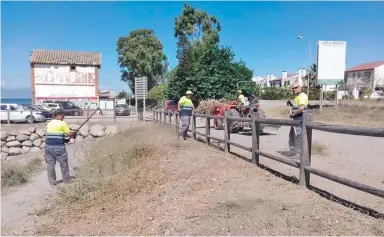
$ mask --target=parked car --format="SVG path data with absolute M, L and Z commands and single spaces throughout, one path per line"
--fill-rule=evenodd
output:
M 23 104 L 21 105 L 28 110 L 32 110 L 31 109 L 34 111 L 40 111 L 46 119 L 52 119 L 53 117 L 53 113 L 49 110 L 45 109 L 41 109 L 35 105 Z
M 33 105 L 40 109 L 42 110 L 51 111 L 52 111 L 51 108 L 44 104 L 37 104 Z
M 165 112 L 165 114 L 168 114 L 168 112 L 172 112 L 172 113 L 176 111 L 177 111 L 177 109 L 178 101 L 176 100 L 165 100 L 163 105 L 163 109 Z
M 51 108 L 49 109 L 53 112 L 58 109 L 63 109 L 63 108 L 60 104 L 54 103 L 44 103 L 43 105 L 49 108 Z
M 121 115 L 119 116 L 130 116 L 130 110 L 127 104 L 117 104 L 115 107 L 115 115 L 117 116 Z
M 64 111 L 64 115 L 75 116 L 80 116 L 84 115 L 84 113 L 83 109 L 75 105 L 71 102 L 69 101 L 55 100 L 51 101 L 51 100 L 49 101 L 45 101 L 44 104 L 46 104 L 49 106 L 53 104 L 59 105 Z
M 10 121 L 13 122 L 24 122 L 31 123 L 40 122 L 44 122 L 47 120 L 46 119 L 43 114 L 39 111 L 33 111 L 32 109 L 32 113 L 22 106 L 17 104 L 1 104 L 1 122 L 7 122 L 8 118 L 8 111 L 9 109 L 10 117 Z

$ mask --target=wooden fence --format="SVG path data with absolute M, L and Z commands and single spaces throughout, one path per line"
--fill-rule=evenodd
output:
M 252 153 L 252 163 L 258 165 L 260 155 L 267 158 L 274 160 L 299 169 L 299 182 L 301 186 L 310 187 L 310 174 L 314 174 L 327 179 L 362 191 L 377 196 L 384 198 L 384 190 L 380 189 L 335 175 L 319 169 L 311 167 L 312 130 L 317 130 L 335 133 L 363 136 L 380 137 L 384 137 L 384 128 L 370 128 L 346 126 L 322 124 L 324 123 L 313 122 L 313 115 L 309 113 L 303 113 L 303 121 L 278 119 L 260 119 L 255 112 L 251 118 L 243 118 L 227 116 L 216 116 L 201 114 L 194 114 L 192 117 L 192 132 L 193 138 L 196 139 L 196 134 L 205 137 L 205 143 L 210 144 L 210 139 L 219 141 L 224 143 L 224 148 L 226 153 L 230 152 L 231 146 L 235 146 L 248 151 Z M 277 156 L 260 150 L 260 124 L 278 125 L 285 126 L 301 126 L 302 132 L 300 162 L 298 163 L 288 158 Z M 252 147 L 250 147 L 231 141 L 230 125 L 232 121 L 245 122 L 250 122 L 252 127 Z M 161 110 L 153 110 L 153 121 L 174 127 L 177 136 L 180 136 L 180 129 L 179 114 L 176 112 L 168 112 Z M 210 133 L 210 125 L 211 119 L 225 119 L 224 130 L 224 139 L 212 136 Z M 196 131 L 196 117 L 206 118 L 205 133 Z M 175 117 L 173 125 L 172 123 L 171 116 Z

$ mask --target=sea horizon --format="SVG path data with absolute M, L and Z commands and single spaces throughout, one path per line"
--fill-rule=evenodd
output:
M 0 98 L 0 102 L 2 103 L 15 104 L 32 104 L 32 99 L 30 98 Z

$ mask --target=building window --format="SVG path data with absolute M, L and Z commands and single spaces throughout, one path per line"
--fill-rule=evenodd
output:
M 369 79 L 370 79 L 371 75 L 371 72 L 369 71 L 365 72 L 364 73 L 364 78 Z
M 76 71 L 76 66 L 70 66 L 70 71 Z

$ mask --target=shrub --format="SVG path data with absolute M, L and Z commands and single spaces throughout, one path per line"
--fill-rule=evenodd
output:
M 1 184 L 2 188 L 6 187 L 17 186 L 28 182 L 28 181 L 31 176 L 42 168 L 42 159 L 38 157 L 36 157 L 23 164 L 18 164 L 10 165 L 9 167 L 2 169 L 1 176 Z

